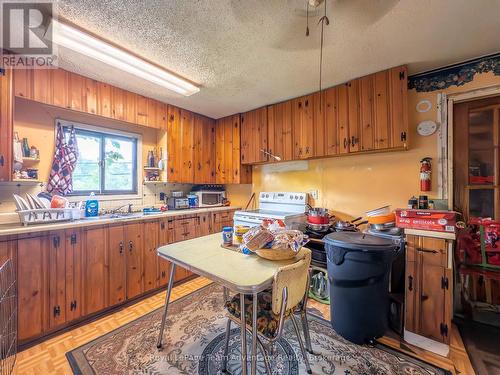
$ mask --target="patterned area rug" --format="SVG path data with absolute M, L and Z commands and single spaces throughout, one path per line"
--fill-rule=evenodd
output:
M 155 348 L 161 319 L 162 309 L 156 310 L 66 354 L 74 373 L 83 375 L 140 374 L 192 374 L 211 375 L 220 374 L 225 328 L 227 320 L 223 307 L 222 287 L 212 284 L 174 302 L 170 305 L 164 337 L 164 347 L 160 352 Z M 388 374 L 437 375 L 449 374 L 448 372 L 381 345 L 375 347 L 359 346 L 346 341 L 332 330 L 328 322 L 320 318 L 310 315 L 310 326 L 313 349 L 316 354 L 309 357 L 314 374 L 357 374 L 384 375 Z M 274 375 L 294 375 L 306 373 L 291 321 L 285 325 L 283 337 L 278 344 L 272 365 Z M 231 332 L 228 368 L 232 375 L 241 374 L 239 337 L 240 333 L 238 328 L 233 328 Z M 259 361 L 259 374 L 266 374 L 263 362 Z

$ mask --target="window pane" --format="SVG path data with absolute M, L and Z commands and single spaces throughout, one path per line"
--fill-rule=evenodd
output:
M 134 159 L 136 143 L 130 139 L 106 137 L 105 140 L 105 185 L 104 189 L 107 191 L 131 191 L 135 190 L 134 181 Z
M 494 155 L 493 132 L 493 109 L 489 109 L 469 113 L 469 184 L 476 184 L 489 185 L 494 183 Z
M 100 169 L 99 165 L 100 155 L 100 138 L 95 136 L 77 132 L 76 136 L 78 145 L 79 154 L 77 163 L 73 175 L 73 185 L 74 191 L 93 191 L 97 193 L 100 192 Z
M 469 191 L 469 214 L 470 216 L 487 218 L 485 217 L 494 217 L 494 189 L 473 189 Z

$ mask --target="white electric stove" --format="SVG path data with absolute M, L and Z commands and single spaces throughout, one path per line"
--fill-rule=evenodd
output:
M 283 221 L 286 226 L 298 223 L 303 223 L 307 220 L 305 214 L 307 207 L 307 193 L 291 192 L 261 192 L 259 195 L 259 209 L 255 210 L 244 210 L 236 211 L 234 215 L 234 225 L 243 225 L 252 227 L 260 225 L 264 219 L 278 219 Z

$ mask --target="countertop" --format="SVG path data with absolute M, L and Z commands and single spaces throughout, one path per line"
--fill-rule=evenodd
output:
M 43 224 L 37 224 L 24 226 L 20 223 L 12 223 L 0 224 L 0 237 L 4 236 L 58 230 L 73 228 L 95 226 L 99 226 L 109 224 L 124 223 L 156 219 L 175 216 L 193 215 L 211 212 L 234 210 L 240 209 L 240 207 L 234 206 L 224 206 L 222 207 L 200 208 L 196 209 L 174 210 L 163 212 L 156 214 L 150 214 L 146 215 L 139 213 L 131 217 L 111 218 L 105 218 L 85 219 Z

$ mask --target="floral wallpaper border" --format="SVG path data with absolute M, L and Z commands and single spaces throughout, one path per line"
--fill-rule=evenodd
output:
M 451 86 L 461 86 L 473 80 L 475 74 L 488 72 L 492 71 L 496 75 L 500 76 L 500 53 L 493 55 L 487 56 L 469 61 L 464 63 L 453 65 L 449 67 L 420 74 L 409 77 L 408 84 L 408 89 L 416 89 L 417 92 L 428 92 L 445 89 Z

